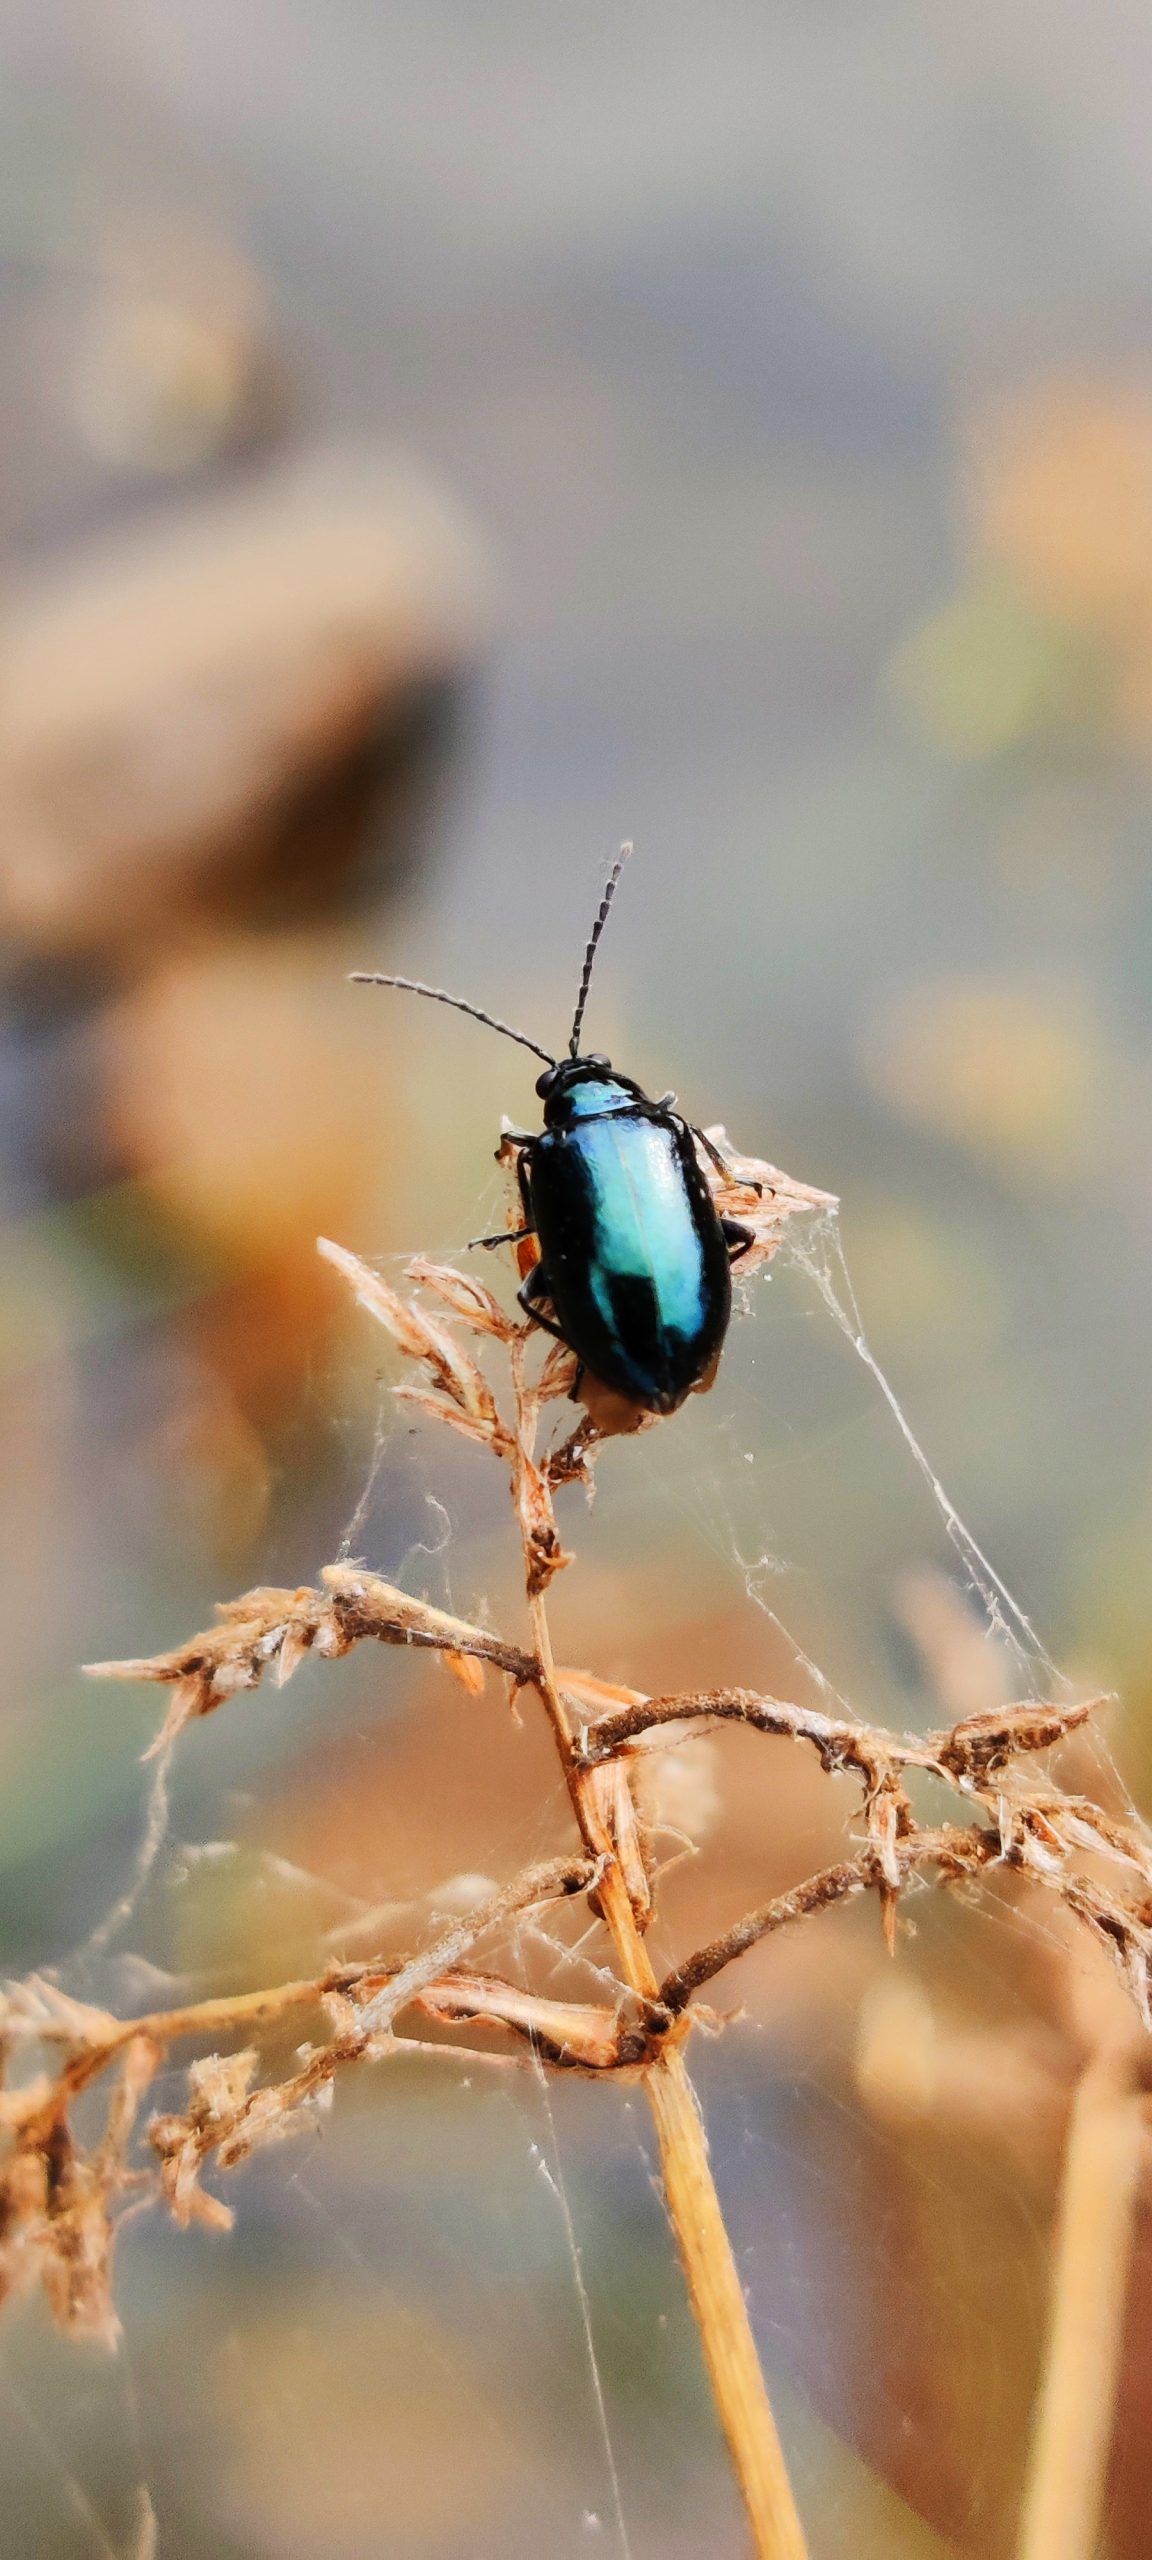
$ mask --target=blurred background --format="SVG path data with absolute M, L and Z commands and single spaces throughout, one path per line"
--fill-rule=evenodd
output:
M 343 1545 L 414 1590 L 518 1624 L 510 1520 L 482 1455 L 390 1414 L 386 1356 L 313 1253 L 320 1230 L 395 1271 L 500 1222 L 495 1133 L 534 1110 L 528 1061 L 463 1020 L 344 983 L 350 966 L 410 970 L 558 1039 L 607 860 L 635 837 L 589 1017 L 595 1045 L 752 1151 L 843 1197 L 843 1239 L 870 1339 L 947 1489 L 1067 1670 L 1123 1690 L 1109 1729 L 1117 1795 L 1147 1793 L 1152 1521 L 1152 866 L 1152 29 L 1144 9 L 1008 0 L 962 12 L 888 6 L 394 0 L 7 0 L 0 14 L 0 646 L 0 1520 L 6 1637 L 0 1747 L 2 1961 L 123 2007 L 285 1977 L 382 1903 L 409 1945 L 463 1874 L 500 1876 L 567 1837 L 541 1737 L 399 1655 L 319 1665 L 193 1729 L 176 1763 L 169 1835 L 129 1922 L 100 1931 L 131 1879 L 144 1824 L 149 1693 L 84 1686 L 77 1663 L 174 1643 L 249 1584 L 308 1582 Z M 575 2554 L 620 2545 L 557 2176 L 569 2195 L 632 2554 L 735 2553 L 741 2531 L 657 2199 L 640 2097 L 411 2063 L 341 2091 L 327 2124 L 230 2180 L 231 2239 L 136 2220 L 122 2239 L 120 2353 L 58 2341 L 35 2302 L 9 2309 L 0 2342 L 0 2469 L 21 2560 L 149 2550 L 221 2560 Z M 1007 1897 L 993 1912 L 926 1902 L 889 1968 L 869 1909 L 762 1948 L 724 1988 L 743 2019 L 696 2053 L 717 2167 L 816 2554 L 920 2560 L 1012 2550 L 1068 2100 L 1111 1993 L 1051 1918 Z M 565 1498 L 577 1563 L 556 1591 L 559 1650 L 649 1688 L 798 1677 L 781 1621 L 865 1714 L 928 1728 L 1010 1679 L 965 1607 L 939 1518 L 880 1399 L 803 1269 L 780 1262 L 736 1326 L 716 1394 L 602 1463 L 596 1511 Z M 845 1803 L 805 1762 L 732 1736 L 687 1763 L 665 1845 L 700 1844 L 670 1880 L 662 1944 L 683 1948 L 837 1853 Z M 1146 2554 L 1152 2474 L 1152 2248 L 1139 2226 L 1107 2505 L 1110 2560 Z

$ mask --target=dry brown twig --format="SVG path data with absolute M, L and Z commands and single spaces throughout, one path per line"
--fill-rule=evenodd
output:
M 517 1322 L 471 1274 L 417 1260 L 402 1295 L 345 1249 L 322 1241 L 322 1251 L 412 1368 L 396 1395 L 493 1454 L 508 1474 L 524 1559 L 530 1638 L 523 1645 L 415 1599 L 358 1565 L 327 1566 L 317 1588 L 252 1590 L 219 1610 L 216 1626 L 163 1656 L 89 1666 L 96 1677 L 158 1682 L 171 1694 L 154 1751 L 267 1676 L 283 1685 L 309 1653 L 332 1659 L 365 1640 L 430 1650 L 474 1693 L 494 1671 L 514 1693 L 534 1691 L 551 1724 L 578 1835 L 574 1853 L 512 1879 L 409 1959 L 335 1965 L 317 1976 L 126 2020 L 81 2005 L 38 1978 L 10 1990 L 0 2012 L 6 2084 L 0 2091 L 0 2289 L 39 2277 L 61 2322 L 111 2340 L 117 2333 L 110 2279 L 115 2227 L 126 2203 L 159 2192 L 179 2221 L 227 2225 L 231 2212 L 201 2181 L 205 2168 L 226 2172 L 329 2100 L 342 2069 L 429 2048 L 416 2032 L 423 2017 L 449 2028 L 495 2027 L 544 2067 L 640 2080 L 657 2121 L 666 2199 L 758 2553 L 794 2560 L 805 2550 L 710 2173 L 706 2140 L 683 2060 L 695 1994 L 758 1941 L 849 1898 L 876 1893 L 890 1947 L 905 1893 L 1012 1869 L 1056 1897 L 1116 1963 L 1145 2025 L 1152 2023 L 1152 1849 L 1138 1828 L 1055 1785 L 1042 1756 L 1092 1715 L 1100 1700 L 993 1705 L 919 1741 L 742 1688 L 647 1698 L 554 1663 L 545 1606 L 548 1584 L 568 1562 L 553 1511 L 557 1487 L 587 1478 L 599 1444 L 638 1421 L 588 1392 L 586 1420 L 548 1456 L 536 1450 L 542 1413 L 574 1385 L 573 1355 Z M 730 1723 L 801 1744 L 859 1785 L 859 1834 L 843 1859 L 742 1917 L 659 1979 L 646 1949 L 653 1893 L 634 1784 L 652 1754 L 676 1749 L 686 1735 Z M 618 1983 L 613 2002 L 547 2001 L 469 1959 L 516 1914 L 583 1893 L 608 1935 Z M 721 1204 L 755 1229 L 746 1271 L 771 1259 L 792 1217 L 823 1213 L 832 1203 L 757 1161 L 740 1157 Z M 197 2043 L 182 2105 L 147 2120 L 145 2156 L 131 2146 L 148 2086 L 175 2044 Z M 262 2042 L 309 2013 L 323 2029 L 286 2078 L 261 2077 Z M 918 1771 L 948 1785 L 956 1815 L 929 1827 L 918 1820 L 908 1785 Z M 505 1414 L 472 1346 L 485 1337 L 505 1356 L 512 1381 L 511 1410 Z M 98 2082 L 107 2091 L 103 2131 L 85 2146 L 74 2126 L 75 2102 Z

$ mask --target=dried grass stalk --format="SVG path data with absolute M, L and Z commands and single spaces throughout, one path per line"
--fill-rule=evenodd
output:
M 126 2020 L 82 2007 L 36 1979 L 9 1991 L 0 2019 L 5 2062 L 34 2048 L 42 2067 L 0 2092 L 0 2284 L 40 2279 L 65 2326 L 114 2337 L 110 2271 L 116 2220 L 126 2198 L 159 2192 L 179 2221 L 228 2222 L 228 2207 L 203 2184 L 328 2102 L 341 2070 L 422 2050 L 421 2018 L 446 2031 L 493 2030 L 515 2054 L 552 2070 L 637 2078 L 652 2104 L 665 2191 L 722 2423 L 762 2560 L 801 2560 L 805 2547 L 711 2175 L 707 2142 L 683 2057 L 696 1994 L 761 1939 L 853 1897 L 875 1894 L 890 1946 L 905 1895 L 1012 1869 L 1055 1898 L 1111 1957 L 1146 2024 L 1152 2016 L 1152 1854 L 1140 1828 L 1055 1784 L 1045 1755 L 1098 1710 L 1099 1699 L 987 1705 L 922 1741 L 743 1688 L 648 1697 L 554 1662 L 544 1595 L 567 1558 L 554 1517 L 556 1488 L 587 1475 L 605 1438 L 636 1421 L 593 1408 L 558 1451 L 537 1454 L 540 1417 L 574 1382 L 573 1356 L 512 1319 L 473 1276 L 418 1259 L 401 1294 L 342 1247 L 319 1248 L 390 1338 L 410 1373 L 395 1392 L 498 1458 L 509 1484 L 523 1553 L 529 1639 L 521 1644 L 413 1598 L 359 1565 L 329 1565 L 316 1588 L 254 1590 L 219 1609 L 215 1626 L 164 1655 L 90 1666 L 94 1677 L 154 1681 L 170 1693 L 156 1748 L 266 1678 L 284 1683 L 309 1653 L 332 1659 L 365 1640 L 432 1650 L 477 1694 L 489 1672 L 537 1698 L 551 1726 L 577 1833 L 573 1854 L 516 1876 L 408 1959 L 335 1965 L 319 1976 Z M 824 1771 L 849 1776 L 858 1788 L 855 1834 L 840 1861 L 745 1915 L 658 1979 L 644 1942 L 655 1892 L 644 1807 L 654 1759 L 731 1723 L 814 1751 Z M 583 1893 L 610 1939 L 616 1996 L 596 2004 L 547 2000 L 470 1959 L 516 1912 Z M 791 1219 L 825 1211 L 827 1199 L 752 1159 L 733 1157 L 733 1179 L 715 1183 L 721 1206 L 754 1229 L 746 1270 L 772 1258 Z M 151 2077 L 182 2041 L 198 2044 L 179 2105 L 147 2121 L 145 2155 L 134 2158 L 131 2139 Z M 287 2079 L 261 2076 L 266 2041 L 292 2014 L 311 2012 L 318 2032 Z M 906 1780 L 913 1771 L 932 1774 L 956 1799 L 953 1817 L 926 1827 L 917 1818 Z M 76 2097 L 97 2083 L 107 2090 L 103 2133 L 83 2150 L 71 2121 Z M 511 1396 L 503 1407 L 476 1353 L 481 1340 L 506 1362 Z

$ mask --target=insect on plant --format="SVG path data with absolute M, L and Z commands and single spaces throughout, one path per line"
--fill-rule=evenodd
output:
M 679 1114 L 672 1092 L 655 1100 L 604 1055 L 580 1050 L 581 1034 L 596 952 L 631 844 L 625 844 L 611 872 L 587 946 L 567 1052 L 559 1061 L 537 1043 L 481 1008 L 440 989 L 393 974 L 354 972 L 354 982 L 395 987 L 448 1004 L 532 1051 L 546 1066 L 535 1087 L 544 1107 L 542 1132 L 510 1131 L 525 1222 L 515 1231 L 475 1240 L 487 1249 L 535 1238 L 540 1254 L 517 1294 L 525 1313 L 566 1345 L 595 1380 L 645 1413 L 671 1415 L 691 1392 L 712 1385 L 731 1315 L 731 1264 L 753 1243 L 752 1229 L 719 1213 L 701 1162 L 701 1149 L 724 1178 L 732 1171 L 710 1137 Z
M 526 1624 L 518 1639 L 446 1612 L 343 1557 L 307 1588 L 256 1587 L 219 1608 L 215 1625 L 161 1655 L 89 1666 L 101 1676 L 167 1686 L 152 1810 L 132 1885 L 87 1948 L 131 1915 L 163 1845 L 168 1761 L 185 1729 L 255 1689 L 369 1640 L 442 1659 L 480 1717 L 486 1673 L 515 1701 L 533 1694 L 551 1735 L 571 1826 L 561 1852 L 496 1885 L 413 1946 L 376 1937 L 389 1905 L 362 1911 L 351 1927 L 373 1930 L 367 1954 L 321 1945 L 312 1974 L 121 2016 L 76 1999 L 39 1973 L 0 1997 L 0 2295 L 38 2277 L 61 2324 L 115 2344 L 120 2332 L 110 2278 L 119 2223 L 152 2195 L 181 2223 L 226 2228 L 231 2211 L 205 2182 L 308 2119 L 352 2068 L 457 2051 L 480 2063 L 641 2086 L 656 2136 L 662 2192 L 757 2560 L 805 2560 L 809 2545 L 790 2481 L 685 2051 L 694 2026 L 716 2032 L 727 2019 L 700 1999 L 750 1950 L 853 1900 L 874 1895 L 894 1955 L 904 1897 L 929 1883 L 995 1894 L 1048 1895 L 1120 1973 L 1146 2027 L 1152 2020 L 1152 1850 L 1140 1825 L 1081 1791 L 1066 1794 L 1046 1760 L 1105 1703 L 1070 1691 L 1004 1703 L 999 1664 L 990 1705 L 966 1702 L 957 1722 L 919 1738 L 868 1726 L 826 1694 L 815 1703 L 724 1684 L 653 1695 L 556 1660 L 546 1595 L 573 1558 L 561 1543 L 556 1494 L 588 1477 L 595 1442 L 623 1426 L 590 1416 L 559 1448 L 537 1446 L 577 1364 L 654 1416 L 708 1383 L 727 1330 L 734 1256 L 751 1272 L 772 1262 L 795 1218 L 832 1220 L 837 1203 L 758 1158 L 727 1156 L 723 1130 L 701 1131 L 579 1044 L 592 968 L 627 847 L 612 872 L 587 948 L 567 1055 L 560 1060 L 474 1005 L 415 984 L 535 1051 L 545 1127 L 505 1141 L 518 1167 L 525 1222 L 516 1235 L 524 1323 L 465 1272 L 415 1257 L 401 1291 L 329 1238 L 318 1247 L 409 1366 L 396 1395 L 494 1457 L 507 1476 L 521 1548 Z M 1021 2552 L 1052 2560 L 1096 2547 L 1146 2110 L 1145 2048 L 1108 2025 L 1073 2107 L 1052 2337 Z M 729 1726 L 812 1751 L 827 1776 L 856 1781 L 847 1842 L 833 1822 L 830 1860 L 699 1943 L 661 1953 L 660 1870 L 644 1782 L 656 1756 Z M 1030 1632 L 946 1505 L 949 1529 L 995 1626 Z M 586 1915 L 599 1931 L 592 1999 L 556 1998 L 553 1970 L 584 1947 Z M 547 1959 L 540 1986 L 524 1967 L 517 1921 L 528 1912 Z M 1067 2200 L 1097 2189 L 1106 2134 L 1111 2222 Z M 550 1935 L 547 1914 L 576 1903 L 578 1936 Z M 530 1356 L 530 1327 L 540 1321 L 567 1346 Z M 621 2549 L 629 2542 L 604 2419 Z M 182 2075 L 169 2057 L 188 2040 L 199 2050 Z M 322 2028 L 301 2044 L 296 2020 L 312 2012 Z M 163 2086 L 167 2100 L 139 2122 L 148 2092 Z M 913 1788 L 927 1781 L 929 1822 L 920 1818 Z M 886 1390 L 860 1332 L 852 1344 Z

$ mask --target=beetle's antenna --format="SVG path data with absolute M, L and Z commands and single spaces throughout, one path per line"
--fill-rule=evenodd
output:
M 400 976 L 378 973 L 350 972 L 350 982 L 399 988 L 445 1004 L 473 1018 L 530 1050 L 549 1066 L 555 1066 L 556 1060 L 533 1040 L 482 1009 L 441 989 Z
M 629 840 L 622 845 L 606 886 L 587 947 L 569 1045 L 569 1056 L 574 1058 L 578 1055 L 579 1040 L 597 947 L 605 925 L 620 875 L 633 850 L 633 843 Z

